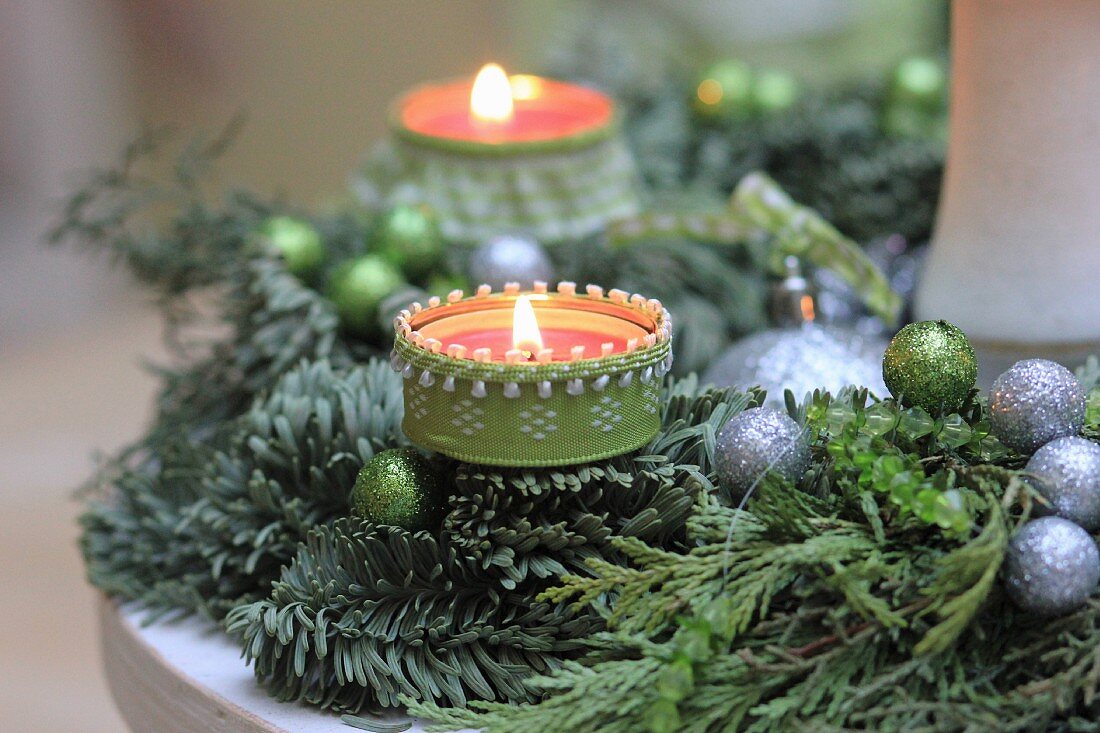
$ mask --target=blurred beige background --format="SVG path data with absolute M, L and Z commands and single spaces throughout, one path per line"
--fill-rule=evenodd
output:
M 310 204 L 341 194 L 348 172 L 384 130 L 384 105 L 402 89 L 423 80 L 471 73 L 487 59 L 530 70 L 566 39 L 599 27 L 635 37 L 655 55 L 668 50 L 670 34 L 688 39 L 688 62 L 743 53 L 757 63 L 784 66 L 808 78 L 879 69 L 914 48 L 912 28 L 939 12 L 920 0 L 698 0 L 686 4 L 672 0 L 462 0 L 324 0 L 310 2 L 163 0 L 0 0 L 0 499 L 3 503 L 0 564 L 0 729 L 7 733 L 67 731 L 124 731 L 101 680 L 92 609 L 95 594 L 85 585 L 75 543 L 78 506 L 70 494 L 92 472 L 94 450 L 112 451 L 141 435 L 156 386 L 142 368 L 143 361 L 163 358 L 159 323 L 144 294 L 101 261 L 70 250 L 45 248 L 41 238 L 82 170 L 110 163 L 144 125 L 172 123 L 186 134 L 216 129 L 242 111 L 249 122 L 222 166 L 225 179 Z M 884 25 L 902 31 L 882 37 Z
M 63 196 L 87 168 L 108 164 L 144 124 L 172 123 L 183 130 L 213 130 L 241 111 L 248 116 L 247 128 L 225 162 L 225 178 L 310 203 L 341 192 L 350 169 L 383 129 L 386 100 L 415 81 L 466 73 L 490 57 L 510 60 L 504 3 L 481 0 L 445 4 L 428 0 L 285 3 L 244 0 L 218 4 L 187 0 L 48 1 L 0 0 L 0 499 L 4 524 L 0 545 L 0 730 L 10 733 L 125 731 L 102 683 L 92 609 L 95 594 L 85 584 L 75 541 L 77 506 L 70 494 L 91 472 L 93 450 L 113 450 L 141 435 L 156 385 L 142 369 L 143 360 L 162 358 L 159 321 L 141 291 L 85 253 L 45 248 L 40 242 Z

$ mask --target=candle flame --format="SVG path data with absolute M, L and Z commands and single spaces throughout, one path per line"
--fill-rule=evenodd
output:
M 501 66 L 494 63 L 484 65 L 475 78 L 470 97 L 470 116 L 476 121 L 496 123 L 506 123 L 512 120 L 514 112 L 513 96 L 509 78 Z
M 803 319 L 808 322 L 811 322 L 815 320 L 815 310 L 813 297 L 807 294 L 801 297 L 800 302 L 800 309 Z
M 530 100 L 538 98 L 543 93 L 543 81 L 541 77 L 525 74 L 516 74 L 509 77 L 511 92 L 513 100 L 518 101 Z
M 515 304 L 513 320 L 513 348 L 537 355 L 543 348 L 543 341 L 532 304 L 527 295 L 520 295 Z
M 714 79 L 709 78 L 702 81 L 697 88 L 697 98 L 704 104 L 713 106 L 720 103 L 724 95 L 724 91 L 721 84 Z

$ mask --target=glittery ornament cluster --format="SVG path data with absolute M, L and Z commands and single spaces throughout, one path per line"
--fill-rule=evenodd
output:
M 1042 495 L 1051 502 L 1054 513 L 1073 522 L 1090 531 L 1100 530 L 1100 445 L 1088 439 L 1077 437 L 1065 437 L 1054 440 L 1038 450 L 1027 463 L 1026 470 L 1037 476 L 1037 487 Z
M 745 388 L 759 386 L 766 390 L 768 405 L 779 406 L 783 404 L 784 391 L 789 388 L 798 399 L 815 389 L 825 389 L 834 393 L 848 385 L 864 386 L 880 396 L 885 394 L 879 370 L 878 355 L 882 352 L 881 341 L 854 333 L 807 324 L 796 328 L 770 330 L 749 336 L 737 342 L 713 363 L 704 374 L 703 381 L 717 386 Z
M 506 282 L 519 282 L 523 288 L 530 288 L 534 281 L 538 280 L 550 282 L 554 277 L 553 265 L 545 251 L 535 239 L 524 235 L 501 235 L 491 239 L 474 250 L 468 264 L 468 275 L 471 282 L 477 284 L 485 283 L 500 289 Z
M 351 497 L 353 513 L 376 524 L 396 526 L 411 531 L 425 530 L 433 527 L 443 504 L 442 484 L 427 460 L 414 450 L 405 448 L 388 450 L 378 454 L 365 464 L 358 475 Z
M 1084 424 L 1086 397 L 1083 387 L 1070 370 L 1052 361 L 1041 359 L 1030 359 L 1017 362 L 994 381 L 989 398 L 989 415 L 991 430 L 1002 443 L 1020 452 L 1029 453 L 1057 438 L 1078 434 Z
M 886 386 L 897 400 L 906 406 L 919 406 L 933 415 L 949 413 L 959 409 L 977 379 L 977 359 L 973 348 L 964 333 L 952 324 L 942 321 L 925 321 L 909 324 L 896 334 L 887 348 L 882 361 L 882 375 Z
M 1091 536 L 1084 529 L 1065 519 L 1058 517 L 1044 517 L 1028 523 L 1011 538 L 1004 566 L 1005 584 L 1009 597 L 1023 610 L 1042 616 L 1054 616 L 1068 613 L 1083 605 L 1100 581 L 1100 552 Z
M 791 483 L 797 482 L 809 467 L 811 458 L 809 439 L 798 423 L 779 410 L 763 407 L 743 411 L 729 420 L 717 435 L 715 465 L 720 484 L 738 501 L 771 470 Z

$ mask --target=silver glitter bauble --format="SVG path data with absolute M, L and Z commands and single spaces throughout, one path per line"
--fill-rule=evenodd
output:
M 808 434 L 791 418 L 779 410 L 763 407 L 745 410 L 729 420 L 718 433 L 716 443 L 715 469 L 721 486 L 728 490 L 735 500 L 740 500 L 771 470 L 790 482 L 797 482 L 809 467 L 811 458 Z
M 494 237 L 474 250 L 468 264 L 468 274 L 472 285 L 487 284 L 498 290 L 507 282 L 519 282 L 523 288 L 530 288 L 535 280 L 552 281 L 554 274 L 553 266 L 545 251 L 535 239 L 524 235 L 508 234 Z
M 1044 497 L 1050 501 L 1054 513 L 1079 525 L 1090 532 L 1100 529 L 1100 445 L 1088 439 L 1077 437 L 1065 437 L 1056 439 L 1039 449 L 1028 462 L 1025 470 L 1037 475 L 1036 487 Z
M 1018 451 L 1029 453 L 1057 438 L 1078 434 L 1084 423 L 1086 398 L 1084 389 L 1072 372 L 1060 364 L 1045 359 L 1030 359 L 1017 362 L 994 381 L 989 397 L 989 419 L 992 433 L 1005 445 Z
M 885 343 L 876 338 L 869 338 L 848 331 L 806 324 L 799 327 L 767 330 L 744 338 L 734 344 L 713 362 L 703 375 L 703 382 L 722 387 L 746 388 L 758 385 L 767 391 L 767 405 L 782 406 L 784 390 L 789 388 L 798 399 L 819 387 L 834 392 L 847 385 L 865 386 L 878 395 L 886 395 L 881 373 L 880 363 Z
M 1044 517 L 1029 522 L 1013 536 L 1009 544 L 1004 567 L 1005 588 L 1012 601 L 1023 610 L 1042 616 L 1054 616 L 1068 613 L 1083 605 L 1100 581 L 1100 552 L 1091 536 L 1085 530 L 1068 520 L 1058 517 Z

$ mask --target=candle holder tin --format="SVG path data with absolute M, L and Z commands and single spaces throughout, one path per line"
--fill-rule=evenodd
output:
M 510 283 L 501 294 L 484 285 L 469 299 L 457 290 L 444 299 L 432 298 L 426 307 L 416 302 L 395 319 L 396 338 L 390 364 L 404 377 L 404 433 L 417 445 L 466 462 L 500 466 L 563 466 L 599 460 L 632 451 L 648 443 L 660 429 L 660 383 L 672 365 L 671 324 L 668 314 L 659 301 L 593 286 L 578 294 L 573 283 L 560 283 L 555 293 L 547 293 L 545 283 L 537 283 L 531 300 L 540 323 L 582 322 L 628 338 L 623 352 L 565 361 L 535 361 L 515 363 L 488 360 L 484 352 L 467 359 L 463 347 L 452 345 L 445 354 L 442 340 L 431 335 L 447 328 L 449 319 L 510 319 L 520 288 Z
M 538 83 L 541 97 L 526 104 L 565 105 L 564 109 L 588 119 L 573 130 L 549 137 L 528 139 L 470 140 L 425 133 L 415 124 L 425 101 L 453 98 L 452 105 L 465 105 L 471 88 L 468 81 L 418 87 L 398 100 L 388 116 L 392 136 L 375 151 L 359 181 L 362 196 L 380 205 L 425 204 L 437 213 L 444 236 L 458 242 L 479 242 L 502 232 L 526 232 L 549 246 L 558 241 L 581 238 L 602 230 L 611 221 L 633 216 L 641 210 L 636 169 L 621 134 L 621 125 L 610 99 L 597 91 L 550 80 L 528 77 Z

